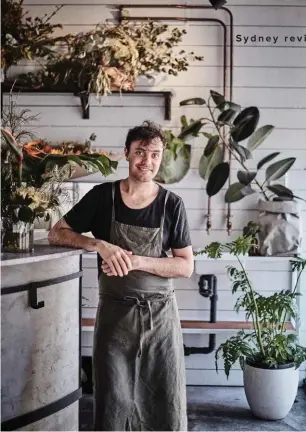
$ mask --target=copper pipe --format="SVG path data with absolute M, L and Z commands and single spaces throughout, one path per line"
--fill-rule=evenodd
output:
M 227 92 L 227 29 L 225 23 L 219 19 L 209 18 L 190 18 L 168 17 L 123 17 L 123 9 L 149 8 L 154 9 L 158 8 L 159 9 L 189 9 L 193 10 L 196 9 L 205 10 L 212 9 L 212 6 L 184 5 L 169 5 L 151 4 L 147 5 L 139 4 L 125 4 L 119 6 L 119 22 L 122 22 L 123 19 L 129 21 L 141 21 L 151 19 L 155 21 L 172 21 L 170 20 L 186 22 L 188 21 L 195 22 L 215 22 L 222 26 L 223 30 L 223 94 L 226 98 Z M 224 11 L 229 15 L 230 21 L 230 45 L 229 74 L 229 100 L 232 101 L 233 85 L 233 14 L 227 7 L 222 7 L 219 9 Z M 212 226 L 211 221 L 211 198 L 208 196 L 208 209 L 206 227 L 208 234 Z M 227 229 L 229 236 L 232 228 L 231 217 L 232 217 L 230 203 L 227 203 L 227 213 L 226 217 L 227 221 Z M 231 167 L 231 156 L 229 151 L 229 164 Z M 231 184 L 230 174 L 229 176 L 228 183 Z

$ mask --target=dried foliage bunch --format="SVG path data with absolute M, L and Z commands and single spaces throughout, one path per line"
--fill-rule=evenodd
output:
M 186 31 L 175 28 L 170 30 L 168 25 L 149 21 L 144 23 L 124 22 L 120 26 L 108 23 L 100 24 L 93 30 L 86 33 L 79 33 L 74 36 L 69 35 L 67 51 L 47 63 L 44 69 L 34 74 L 28 74 L 28 77 L 34 86 L 43 83 L 46 87 L 57 85 L 94 93 L 98 96 L 106 95 L 113 90 L 133 90 L 136 78 L 140 76 L 151 78 L 153 73 L 166 73 L 170 75 L 177 75 L 180 71 L 187 71 L 189 59 L 201 61 L 203 57 L 195 56 L 193 52 L 187 54 L 183 49 L 176 55 L 173 49 L 180 43 Z
M 37 17 L 33 18 L 28 16 L 28 12 L 23 10 L 23 0 L 3 0 L 1 3 L 1 67 L 5 73 L 10 66 L 15 65 L 23 58 L 31 60 L 35 57 L 49 61 L 57 55 L 54 49 L 66 41 L 66 37 L 52 37 L 55 30 L 63 27 L 59 24 L 51 24 L 50 21 L 62 6 L 57 6 L 51 15 L 46 14 L 42 17 Z
M 296 299 L 299 295 L 298 286 L 302 273 L 306 268 L 306 259 L 297 258 L 291 262 L 293 271 L 297 272 L 296 284 L 293 290 L 284 290 L 265 297 L 257 292 L 243 263 L 243 256 L 248 254 L 249 250 L 257 246 L 252 235 L 248 236 L 241 236 L 232 242 L 226 243 L 214 242 L 206 246 L 204 250 L 194 254 L 206 254 L 208 258 L 219 259 L 225 251 L 236 257 L 240 269 L 233 266 L 228 266 L 228 275 L 232 283 L 232 294 L 240 294 L 235 305 L 235 311 L 245 310 L 247 320 L 251 319 L 253 326 L 252 333 L 239 332 L 220 345 L 215 354 L 216 362 L 216 369 L 218 370 L 218 360 L 222 355 L 225 372 L 228 378 L 232 366 L 239 360 L 241 367 L 244 367 L 245 361 L 256 366 L 274 369 L 282 365 L 293 363 L 297 369 L 306 359 L 306 348 L 299 344 L 297 334 L 288 334 L 286 327 L 286 321 L 291 318 L 298 320 L 298 309 Z

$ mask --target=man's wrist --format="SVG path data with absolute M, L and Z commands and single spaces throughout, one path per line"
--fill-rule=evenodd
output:
M 143 265 L 145 257 L 136 255 L 131 255 L 130 257 L 132 264 L 133 270 L 142 270 Z
M 99 253 L 104 249 L 105 245 L 106 242 L 102 240 L 96 239 L 95 240 L 93 246 L 93 251 Z

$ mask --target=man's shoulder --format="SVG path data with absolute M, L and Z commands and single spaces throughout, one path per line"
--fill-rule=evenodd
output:
M 112 184 L 116 182 L 104 182 L 94 186 L 91 190 L 94 193 L 98 193 L 111 191 L 112 185 Z
M 167 207 L 169 206 L 172 208 L 174 208 L 181 205 L 183 202 L 182 198 L 178 195 L 172 191 L 169 191 L 161 186 L 160 186 L 162 189 L 162 193 L 164 197 L 168 191 L 168 193 L 167 206 Z

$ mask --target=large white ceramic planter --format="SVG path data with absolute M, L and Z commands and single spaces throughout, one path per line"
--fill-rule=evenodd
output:
M 246 364 L 243 372 L 244 382 L 244 386 L 247 400 L 253 414 L 260 418 L 268 420 L 278 420 L 284 418 L 290 411 L 294 402 L 297 392 L 298 387 L 299 371 L 292 367 L 281 369 L 263 369 Z

